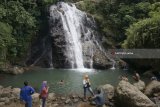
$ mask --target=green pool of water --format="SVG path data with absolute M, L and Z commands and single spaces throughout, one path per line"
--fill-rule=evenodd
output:
M 42 82 L 44 80 L 48 81 L 48 84 L 50 88 L 49 91 L 54 93 L 66 95 L 74 93 L 75 94 L 82 94 L 83 92 L 83 87 L 82 83 L 83 77 L 84 74 L 88 74 L 90 79 L 92 88 L 95 89 L 97 86 L 107 84 L 107 83 L 111 84 L 115 86 L 117 85 L 119 80 L 119 76 L 124 75 L 124 74 L 128 76 L 130 82 L 131 81 L 132 81 L 131 77 L 132 73 L 128 71 L 125 71 L 120 69 L 110 70 L 112 69 L 104 70 L 92 70 L 89 72 L 85 72 L 85 69 L 82 73 L 78 70 L 74 70 L 58 69 L 51 69 L 37 68 L 33 70 L 28 71 L 30 72 L 25 72 L 24 74 L 16 75 L 0 74 L 0 85 L 6 86 L 21 87 L 23 86 L 23 82 L 26 80 L 30 82 L 28 83 L 35 88 L 37 92 L 38 92 Z M 60 85 L 57 83 L 61 80 L 62 80 L 66 81 L 64 85 Z

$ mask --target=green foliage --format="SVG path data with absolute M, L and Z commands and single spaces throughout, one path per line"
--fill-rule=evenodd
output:
M 150 18 L 149 18 L 141 20 L 138 22 L 130 26 L 131 27 L 127 29 L 126 35 L 128 36 L 123 45 L 123 47 L 128 48 L 159 48 L 160 46 L 159 42 L 160 38 L 159 40 L 160 32 L 159 34 L 160 30 L 160 2 L 156 2 L 158 3 L 155 3 L 149 6 L 149 7 L 151 10 L 148 14 L 152 17 Z
M 147 17 L 148 17 L 148 13 L 150 12 L 150 8 L 151 4 L 148 2 L 141 2 L 135 5 L 135 13 L 137 13 L 139 14 L 135 14 L 136 19 L 137 18 L 142 18 L 140 19 Z
M 0 4 L 0 19 L 2 19 L 5 15 L 6 17 L 7 11 L 7 9 L 5 9 L 5 6 Z
M 82 7 L 79 9 L 81 9 L 88 12 L 94 16 L 96 20 L 99 27 L 99 31 L 100 31 L 103 37 L 104 42 L 109 41 L 106 39 L 113 39 L 110 41 L 115 41 L 112 43 L 117 43 L 112 45 L 114 45 L 123 43 L 127 36 L 125 32 L 126 32 L 126 29 L 128 29 L 130 25 L 131 25 L 138 22 L 140 20 L 148 18 L 151 16 L 159 14 L 157 13 L 160 9 L 159 8 L 159 2 L 158 2 L 154 0 L 98 0 L 94 0 L 97 2 L 92 2 L 92 0 L 83 0 L 83 2 L 81 2 L 79 7 Z M 103 43 L 106 44 L 108 43 Z
M 16 42 L 16 41 L 13 37 L 12 32 L 13 28 L 8 24 L 1 22 L 0 23 L 0 30 L 1 28 L 0 33 L 0 67 L 5 61 L 6 63 L 7 58 L 6 60 L 7 54 L 9 52 L 7 52 L 10 46 L 14 45 Z
M 12 30 L 13 30 L 11 26 L 8 24 L 6 24 L 2 22 L 0 22 L 0 30 L 1 28 L 0 33 L 0 41 L 1 45 L 0 43 L 0 49 L 2 49 L 9 46 L 14 45 L 12 44 L 16 43 L 16 41 L 13 37 L 12 34 Z
M 160 39 L 160 12 L 159 15 L 158 13 L 156 17 L 155 14 L 153 17 L 138 21 L 139 22 L 135 23 L 128 28 L 126 32 L 127 38 L 124 43 L 123 46 L 125 48 L 160 48 L 160 41 L 159 43 Z
M 2 51 L 0 52 L 0 56 L 4 56 L 5 62 L 9 61 L 10 62 L 15 62 L 16 59 L 20 59 L 27 54 L 26 53 L 26 52 L 35 32 L 37 32 L 36 27 L 37 27 L 36 23 L 37 25 L 36 17 L 32 16 L 35 14 L 33 12 L 29 12 L 29 9 L 25 9 L 26 3 L 25 1 L 23 5 L 20 1 L 18 1 L 9 0 L 6 2 L 2 2 L 0 6 L 0 21 L 1 19 L 0 27 L 1 31 L 0 32 L 0 39 L 1 45 L 0 47 Z M 1 58 L 0 62 L 3 62 Z

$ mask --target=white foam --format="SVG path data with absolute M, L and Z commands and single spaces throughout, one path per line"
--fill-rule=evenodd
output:
M 113 67 L 109 69 L 113 70 L 117 69 L 113 66 Z
M 70 69 L 72 70 L 85 73 L 86 72 L 95 72 L 95 70 L 94 69 L 82 68 L 78 68 L 76 69 Z

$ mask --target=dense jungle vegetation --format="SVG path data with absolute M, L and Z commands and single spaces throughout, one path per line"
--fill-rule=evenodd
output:
M 136 48 L 160 48 L 160 0 L 80 0 L 62 0 L 68 2 L 79 2 L 75 4 L 82 10 L 93 16 L 97 22 L 98 28 L 101 34 L 102 41 L 105 48 L 111 47 Z M 25 60 L 27 55 L 27 51 L 29 50 L 32 43 L 37 37 L 39 35 L 46 35 L 47 30 L 47 10 L 49 6 L 58 2 L 58 0 L 1 0 L 0 3 L 0 67 L 6 66 L 6 64 L 13 64 L 13 65 Z

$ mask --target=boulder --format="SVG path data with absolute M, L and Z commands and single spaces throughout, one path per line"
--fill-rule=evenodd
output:
M 71 95 L 70 97 L 71 99 L 75 99 L 79 97 L 75 95 Z
M 73 99 L 73 102 L 76 103 L 80 100 L 77 98 L 78 99 Z
M 107 84 L 100 87 L 104 90 L 104 92 L 106 95 L 107 99 L 112 99 L 114 96 L 114 92 L 115 90 L 113 86 L 109 84 Z
M 24 73 L 24 71 L 25 71 L 23 67 L 14 66 L 8 65 L 6 65 L 8 66 L 4 68 L 3 67 L 2 72 L 6 73 L 13 74 L 15 75 Z
M 71 101 L 72 100 L 68 99 L 65 101 L 65 104 L 69 104 Z
M 65 100 L 66 98 L 65 97 L 61 97 L 61 100 Z
M 14 69 L 13 70 L 12 73 L 16 75 L 18 74 L 22 74 L 24 71 L 24 69 L 16 66 L 12 68 Z
M 39 93 L 34 93 L 32 96 L 33 102 L 36 103 L 40 101 L 39 98 Z
M 10 86 L 5 88 L 2 87 L 0 90 L 0 98 L 6 97 L 10 98 L 8 97 L 11 97 L 11 93 L 12 89 L 11 88 L 13 87 Z
M 8 97 L 8 99 L 11 95 L 11 92 L 7 90 L 3 90 L 0 95 L 0 97 Z
M 48 99 L 51 100 L 55 100 L 56 98 L 54 93 L 49 93 L 48 95 Z
M 117 87 L 116 90 L 116 97 L 115 95 L 116 102 L 118 106 L 119 107 L 156 107 L 156 105 L 145 95 L 137 88 L 128 82 L 124 81 L 120 81 L 120 82 Z
M 152 81 L 147 85 L 144 93 L 148 96 L 150 97 L 154 95 L 153 94 L 160 92 L 160 82 L 159 82 L 155 80 Z
M 4 107 L 5 106 L 5 102 L 0 102 L 0 107 Z
M 13 96 L 18 99 L 20 94 L 20 88 L 13 88 L 12 91 Z
M 4 98 L 0 98 L 0 102 L 5 102 L 6 98 L 5 96 Z
M 9 86 L 3 89 L 6 89 L 4 90 L 11 91 L 12 87 L 13 86 Z
M 0 98 L 0 102 L 4 102 L 5 104 L 9 104 L 10 102 L 9 98 L 7 97 L 3 97 L 5 98 Z
M 139 89 L 140 91 L 144 91 L 145 87 L 145 83 L 141 80 L 139 80 L 139 81 L 133 84 L 133 85 Z
M 8 104 L 11 103 L 9 98 L 6 97 L 4 102 L 6 103 L 4 104 Z
M 56 103 L 52 105 L 52 107 L 56 107 L 60 106 Z

